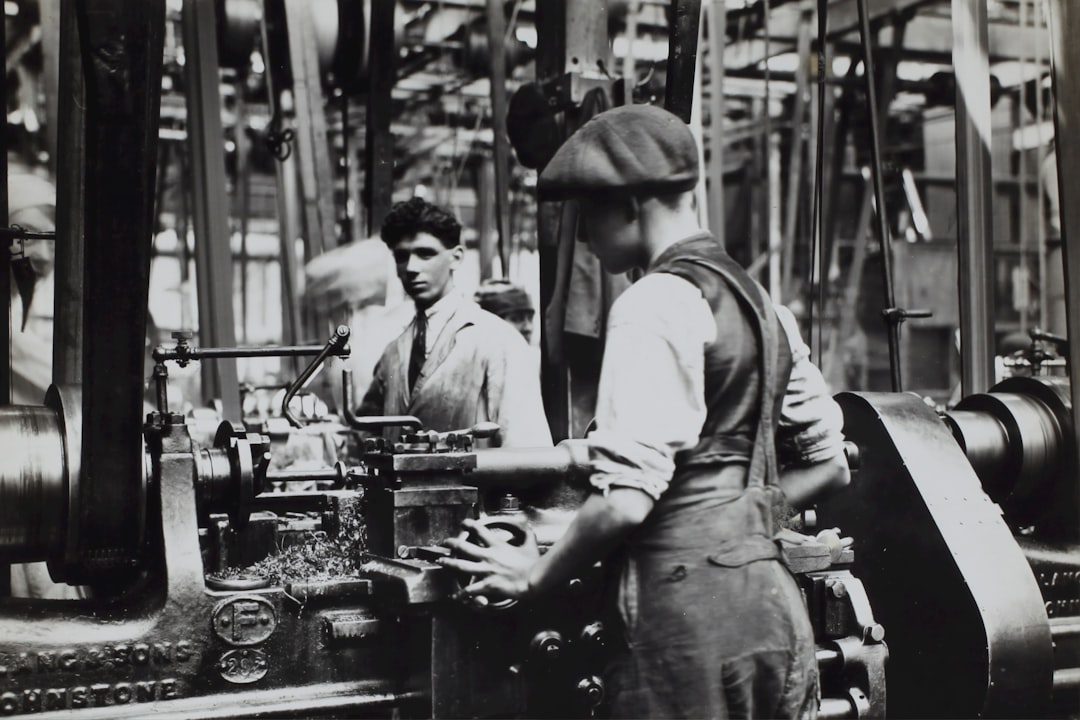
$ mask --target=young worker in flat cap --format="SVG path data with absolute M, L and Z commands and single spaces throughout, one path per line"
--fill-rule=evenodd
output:
M 678 117 L 653 106 L 633 105 L 607 110 L 586 123 L 562 146 L 539 177 L 540 192 L 549 198 L 573 198 L 581 203 L 587 243 L 609 273 L 641 268 L 647 274 L 622 294 L 611 309 L 599 389 L 596 429 L 588 439 L 593 489 L 562 539 L 540 558 L 532 546 L 511 547 L 469 521 L 486 548 L 459 537 L 446 541 L 464 557 L 441 562 L 481 578 L 462 591 L 466 595 L 525 597 L 556 588 L 601 558 L 618 566 L 618 602 L 627 647 L 609 671 L 615 717 L 815 717 L 819 695 L 813 634 L 801 594 L 774 541 L 778 481 L 775 435 L 792 363 L 791 345 L 764 290 L 698 224 L 692 192 L 698 180 L 697 152 L 691 132 Z M 783 475 L 791 505 L 806 505 L 821 489 L 848 482 L 837 415 L 814 411 L 815 388 L 804 383 L 797 390 L 781 447 L 789 447 L 799 468 Z
M 367 415 L 415 415 L 426 428 L 442 432 L 469 427 L 489 420 L 501 426 L 501 446 L 551 446 L 551 437 L 543 407 L 538 378 L 529 359 L 529 347 L 516 329 L 479 307 L 455 287 L 454 274 L 465 253 L 460 243 L 461 225 L 452 214 L 418 197 L 393 205 L 379 233 L 394 255 L 398 277 L 417 308 L 415 319 L 384 351 L 358 412 Z
M 524 288 L 508 281 L 499 279 L 483 281 L 473 297 L 481 308 L 501 318 L 516 328 L 527 342 L 531 342 L 535 310 L 532 300 Z

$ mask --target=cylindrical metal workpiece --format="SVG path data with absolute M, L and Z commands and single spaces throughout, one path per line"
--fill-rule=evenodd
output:
M 61 423 L 55 411 L 43 406 L 9 406 L 0 408 L 0 447 L 8 449 L 0 455 L 0 562 L 24 562 L 44 560 L 62 553 L 66 537 L 65 514 L 68 500 L 65 461 L 66 456 Z
M 467 483 L 483 488 L 494 487 L 509 489 L 524 488 L 560 480 L 568 481 L 585 475 L 589 471 L 587 451 L 581 441 L 567 440 L 554 447 L 542 448 L 504 448 L 486 449 L 477 453 L 477 467 L 467 475 Z

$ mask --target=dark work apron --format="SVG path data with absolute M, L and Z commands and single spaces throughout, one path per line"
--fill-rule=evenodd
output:
M 702 272 L 719 274 L 727 291 L 736 296 L 758 339 L 747 346 L 758 354 L 759 391 L 756 406 L 759 419 L 753 441 L 704 437 L 698 447 L 676 458 L 677 469 L 671 485 L 627 545 L 618 564 L 617 601 L 626 647 L 609 672 L 614 717 L 681 717 L 704 718 L 772 717 L 815 718 L 819 696 L 813 634 L 800 590 L 784 564 L 773 536 L 772 508 L 778 488 L 774 440 L 778 383 L 779 333 L 774 310 L 764 291 L 715 244 L 716 253 L 699 238 L 680 243 L 660 268 L 695 282 Z M 717 303 L 703 288 L 720 325 Z M 732 328 L 718 327 L 720 342 Z M 781 380 L 786 387 L 787 365 Z

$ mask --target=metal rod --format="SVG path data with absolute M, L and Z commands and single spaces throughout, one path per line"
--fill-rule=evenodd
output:
M 339 478 L 339 474 L 336 468 L 327 468 L 329 469 L 307 470 L 277 471 L 267 471 L 266 478 L 268 482 L 293 481 L 327 481 L 336 482 Z
M 280 346 L 213 348 L 179 347 L 171 349 L 159 347 L 153 351 L 153 359 L 161 361 L 172 360 L 182 362 L 200 361 L 205 359 L 226 358 L 273 357 L 300 357 L 315 356 L 324 350 L 325 345 L 302 345 L 300 346 Z M 333 354 L 337 355 L 348 355 L 348 345 Z
M 952 0 L 953 36 L 953 60 L 956 82 L 957 249 L 960 298 L 961 364 L 962 395 L 987 391 L 993 379 L 993 267 L 991 251 L 993 231 L 990 145 L 991 138 L 987 11 L 987 0 Z
M 819 272 L 823 242 L 827 229 L 824 198 L 825 168 L 825 135 L 831 108 L 826 103 L 826 79 L 828 74 L 827 17 L 827 0 L 818 0 L 817 7 L 818 39 L 817 58 L 817 122 L 814 155 L 814 178 L 812 202 L 812 220 L 808 293 L 808 315 L 809 343 L 812 350 L 812 357 L 820 361 L 822 356 L 823 334 L 821 319 L 825 309 L 818 306 L 818 327 L 816 333 L 814 326 L 814 311 L 818 301 L 815 291 L 815 278 L 819 284 L 821 280 Z M 842 123 L 838 129 L 844 131 L 840 142 L 846 135 L 846 124 Z M 840 119 L 847 117 L 843 113 Z M 844 155 L 840 151 L 837 156 Z
M 342 386 L 343 395 L 342 406 L 342 417 L 351 429 L 366 431 L 375 431 L 387 427 L 398 427 L 421 430 L 423 426 L 421 421 L 414 416 L 373 416 L 359 417 L 355 415 L 352 387 L 352 370 L 344 367 L 342 375 L 343 379 Z
M 802 177 L 804 125 L 809 87 L 809 60 L 811 48 L 812 13 L 804 10 L 799 19 L 796 51 L 800 67 L 795 73 L 796 87 L 792 117 L 787 185 L 787 195 L 785 200 L 784 227 L 782 246 L 782 302 L 790 302 L 799 214 L 798 210 L 803 188 Z M 815 357 L 819 364 L 821 358 Z
M 725 65 L 723 56 L 726 42 L 726 0 L 711 0 L 708 5 L 708 29 L 709 33 L 708 56 L 710 80 L 710 108 L 711 122 L 709 140 L 710 158 L 708 192 L 708 214 L 712 233 L 721 246 L 725 246 L 725 227 L 724 172 L 723 160 L 724 150 L 724 119 L 726 115 L 724 92 Z
M 871 29 L 869 21 L 868 0 L 857 0 L 864 65 L 863 70 L 867 96 L 867 111 L 871 134 L 870 145 L 874 190 L 877 207 L 877 230 L 881 251 L 885 313 L 895 308 L 895 297 L 892 274 L 891 240 L 886 209 L 881 156 L 881 136 L 875 78 Z M 886 315 L 892 391 L 899 392 L 902 388 L 899 347 L 899 317 Z
M 339 325 L 329 339 L 323 348 L 292 384 L 288 388 L 282 401 L 282 413 L 294 427 L 303 427 L 300 422 L 290 410 L 289 405 L 292 399 L 296 394 L 314 374 L 328 357 L 341 354 L 345 351 L 351 331 L 348 326 Z
M 1070 617 L 1050 618 L 1049 621 L 1051 636 L 1054 640 L 1080 636 L 1080 617 Z
M 56 240 L 56 233 L 53 231 L 30 231 L 16 225 L 9 227 L 0 227 L 0 240 L 4 240 L 8 241 L 17 239 L 22 240 Z

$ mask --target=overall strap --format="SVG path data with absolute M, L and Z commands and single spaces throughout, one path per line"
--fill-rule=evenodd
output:
M 747 487 L 757 487 L 776 484 L 778 480 L 778 470 L 775 446 L 774 392 L 778 370 L 778 322 L 771 300 L 764 289 L 757 283 L 732 259 L 726 255 L 715 259 L 696 257 L 682 257 L 675 262 L 691 263 L 706 268 L 720 275 L 727 283 L 741 303 L 749 310 L 754 320 L 753 324 L 760 343 L 759 369 L 761 374 L 759 401 L 759 421 L 747 477 Z

